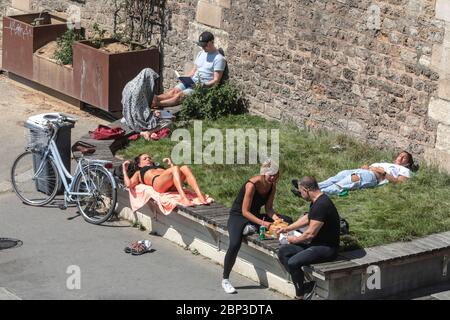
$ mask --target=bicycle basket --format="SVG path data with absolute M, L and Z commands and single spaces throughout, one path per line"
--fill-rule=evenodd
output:
M 35 152 L 39 152 L 44 150 L 48 145 L 50 137 L 50 132 L 42 130 L 38 130 L 28 129 L 25 134 L 26 136 L 26 141 L 27 145 L 26 146 L 27 150 L 29 150 Z

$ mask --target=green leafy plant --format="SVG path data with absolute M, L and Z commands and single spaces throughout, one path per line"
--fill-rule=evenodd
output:
M 209 119 L 214 120 L 230 114 L 241 114 L 247 112 L 247 101 L 243 96 L 240 89 L 234 84 L 230 82 L 225 82 L 224 84 L 208 88 L 203 87 L 199 85 L 194 88 L 194 92 L 184 99 L 180 113 L 180 117 L 182 120 L 193 119 Z
M 139 229 L 141 231 L 145 231 L 146 229 L 145 227 L 139 220 L 135 219 L 132 223 L 132 227 L 135 228 Z
M 99 23 L 94 23 L 93 28 L 92 26 L 93 31 L 91 36 L 89 39 L 89 40 L 92 44 L 92 45 L 98 49 L 103 47 L 104 45 L 104 39 L 106 32 L 107 31 L 103 29 L 97 24 Z
M 70 29 L 68 29 L 61 37 L 57 39 L 57 48 L 55 52 L 53 57 L 59 62 L 65 65 L 72 64 L 73 60 L 73 51 L 72 46 L 74 42 L 79 40 L 83 40 L 84 38 L 80 33 Z

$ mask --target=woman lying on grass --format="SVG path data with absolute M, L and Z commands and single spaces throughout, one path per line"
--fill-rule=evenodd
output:
M 393 183 L 400 183 L 405 181 L 412 176 L 412 172 L 414 165 L 414 161 L 412 155 L 406 151 L 402 151 L 396 158 L 393 163 L 375 163 L 369 166 L 365 165 L 359 169 L 345 170 L 338 173 L 337 175 L 319 183 L 319 187 L 321 191 L 329 195 L 338 194 L 344 191 L 348 191 L 374 187 L 388 182 Z
M 152 160 L 150 155 L 146 154 L 141 154 L 134 158 L 134 167 L 137 171 L 130 178 L 128 175 L 128 168 L 131 162 L 126 160 L 122 165 L 125 187 L 132 188 L 141 183 L 152 186 L 155 191 L 161 193 L 175 190 L 181 195 L 181 204 L 188 206 L 192 204 L 190 200 L 187 197 L 182 187 L 185 180 L 191 186 L 202 204 L 208 204 L 204 195 L 201 191 L 194 176 L 191 171 L 187 166 L 176 167 L 169 158 L 162 159 L 171 167 L 167 169 L 159 165 L 156 165 Z

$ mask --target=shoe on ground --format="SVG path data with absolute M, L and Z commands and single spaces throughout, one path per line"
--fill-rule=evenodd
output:
M 236 293 L 236 291 L 234 287 L 233 287 L 228 279 L 223 279 L 222 282 L 222 287 L 227 294 L 231 294 Z
M 306 300 L 311 300 L 314 295 L 315 291 L 314 291 L 316 284 L 316 282 L 312 281 L 304 284 L 304 294 L 303 299 Z

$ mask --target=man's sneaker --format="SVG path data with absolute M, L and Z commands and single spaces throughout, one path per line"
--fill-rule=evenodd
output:
M 253 234 L 257 232 L 257 230 L 255 226 L 251 224 L 247 224 L 244 229 L 242 234 L 245 236 Z
M 316 283 L 315 281 L 311 281 L 304 284 L 304 293 L 305 291 L 303 298 L 305 300 L 310 300 L 313 298 L 315 291 Z
M 234 287 L 233 287 L 228 279 L 223 279 L 222 282 L 222 287 L 227 294 L 231 294 L 236 293 L 236 291 Z

